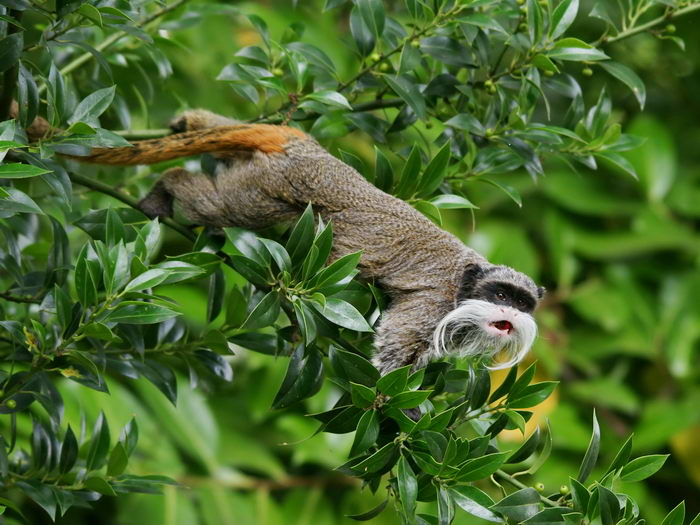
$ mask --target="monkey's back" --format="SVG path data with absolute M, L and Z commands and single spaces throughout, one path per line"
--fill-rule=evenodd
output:
M 255 203 L 255 207 L 249 211 L 259 226 L 261 216 L 275 217 L 282 213 L 290 218 L 297 215 L 310 202 L 326 221 L 332 221 L 334 234 L 334 258 L 357 251 L 363 251 L 359 267 L 363 277 L 377 280 L 392 295 L 420 290 L 433 291 L 453 298 L 466 264 L 483 259 L 455 237 L 441 229 L 407 203 L 383 192 L 371 184 L 355 170 L 331 155 L 312 139 L 291 141 L 280 155 L 255 154 L 239 161 L 219 173 L 217 183 L 230 203 L 232 215 L 240 214 L 244 199 Z

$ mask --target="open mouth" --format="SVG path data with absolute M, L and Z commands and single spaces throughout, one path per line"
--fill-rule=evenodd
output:
M 513 329 L 513 326 L 511 322 L 506 320 L 502 320 L 500 321 L 496 321 L 489 324 L 499 330 L 504 331 L 508 333 L 511 333 Z

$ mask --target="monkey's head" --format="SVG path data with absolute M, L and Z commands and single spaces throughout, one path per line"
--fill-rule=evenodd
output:
M 433 344 L 434 352 L 440 357 L 452 352 L 464 356 L 481 356 L 491 359 L 503 351 L 507 359 L 490 367 L 495 369 L 513 366 L 523 358 L 533 344 L 538 329 L 532 314 L 544 292 L 544 288 L 538 286 L 528 276 L 509 267 L 487 264 L 470 264 L 465 270 L 456 300 L 456 307 L 441 320 L 434 333 Z

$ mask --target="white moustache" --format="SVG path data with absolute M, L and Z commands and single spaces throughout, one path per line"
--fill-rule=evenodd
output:
M 531 347 L 537 334 L 537 325 L 530 314 L 505 306 L 501 306 L 482 300 L 470 299 L 462 302 L 442 319 L 435 329 L 430 358 L 440 358 L 454 352 L 463 357 L 483 356 L 492 359 L 503 350 L 508 359 L 488 367 L 493 370 L 512 367 L 523 359 Z M 501 330 L 493 325 L 506 320 L 512 326 L 510 330 Z

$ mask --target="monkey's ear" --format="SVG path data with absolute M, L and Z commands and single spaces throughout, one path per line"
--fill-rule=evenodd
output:
M 474 263 L 466 266 L 465 270 L 462 276 L 460 286 L 457 297 L 457 302 L 467 299 L 469 299 L 479 278 L 483 275 L 484 271 L 482 267 L 478 264 Z
M 546 292 L 546 289 L 542 286 L 538 286 L 537 289 L 537 293 L 538 299 L 542 299 Z

